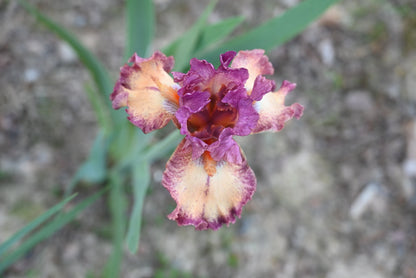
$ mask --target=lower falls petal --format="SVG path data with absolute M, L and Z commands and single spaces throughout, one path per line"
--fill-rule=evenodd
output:
M 222 161 L 210 164 L 209 167 L 216 167 L 215 170 L 208 174 L 203 164 L 208 162 L 201 157 L 196 160 L 192 160 L 192 147 L 185 143 L 185 138 L 180 144 L 168 162 L 164 173 L 162 182 L 165 188 L 169 190 L 171 195 L 177 204 L 176 208 L 168 217 L 169 219 L 176 220 L 179 225 L 194 225 L 196 229 L 200 230 L 209 229 L 217 229 L 224 224 L 234 223 L 237 217 L 241 215 L 242 207 L 251 199 L 256 187 L 256 179 L 254 174 L 244 157 L 242 163 L 238 164 L 234 164 Z

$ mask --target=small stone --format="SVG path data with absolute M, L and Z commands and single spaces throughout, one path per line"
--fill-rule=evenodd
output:
M 331 268 L 326 278 L 347 278 L 354 277 L 377 278 L 381 278 L 386 277 L 381 273 L 380 273 L 377 267 L 372 265 L 371 260 L 367 257 L 363 255 L 358 255 L 351 261 L 340 261 L 334 264 Z
M 411 101 L 416 102 L 416 95 L 415 91 L 416 85 L 416 66 L 415 68 L 416 60 L 416 55 L 414 55 L 407 59 L 406 60 L 404 64 L 405 82 L 405 91 L 407 94 L 408 99 Z
M 405 161 L 403 165 L 403 169 L 406 176 L 411 177 L 416 177 L 416 159 L 409 159 Z
M 318 22 L 323 25 L 328 26 L 332 26 L 347 25 L 352 21 L 350 15 L 345 10 L 342 6 L 334 5 L 328 9 L 321 17 Z
M 352 204 L 350 208 L 350 217 L 355 220 L 361 218 L 365 212 L 367 212 L 371 207 L 381 213 L 384 209 L 384 200 L 383 191 L 379 184 L 374 183 L 370 183 L 365 187 Z
M 24 81 L 27 83 L 32 83 L 38 80 L 40 76 L 40 74 L 38 70 L 33 68 L 29 68 L 24 71 Z
M 63 255 L 63 259 L 65 263 L 70 263 L 68 262 L 76 261 L 80 254 L 81 249 L 79 244 L 75 243 L 69 243 L 64 250 Z
M 73 49 L 66 43 L 62 42 L 60 42 L 58 46 L 58 49 L 61 60 L 66 63 L 72 63 L 76 61 L 77 60 L 77 56 Z
M 319 43 L 318 49 L 320 53 L 321 57 L 323 63 L 328 66 L 332 66 L 334 62 L 335 58 L 335 53 L 333 45 L 331 41 L 332 40 L 326 39 Z
M 156 169 L 158 170 L 155 170 L 153 174 L 153 178 L 155 182 L 160 183 L 162 180 L 163 175 L 163 171 L 160 169 Z
M 349 92 L 345 100 L 345 102 L 346 108 L 352 112 L 358 112 L 364 114 L 367 119 L 371 120 L 375 118 L 377 114 L 376 107 L 373 100 L 370 95 L 370 92 L 357 90 L 358 91 L 353 91 Z

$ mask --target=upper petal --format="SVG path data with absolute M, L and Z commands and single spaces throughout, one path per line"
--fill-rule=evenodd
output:
M 285 96 L 296 87 L 296 83 L 291 83 L 288 81 L 284 81 L 280 89 L 276 92 L 266 94 L 260 101 L 256 102 L 254 106 L 259 114 L 259 119 L 256 127 L 253 131 L 253 133 L 263 132 L 268 130 L 273 131 L 279 131 L 284 127 L 284 123 L 294 117 L 298 119 L 302 116 L 304 107 L 296 102 L 290 106 L 285 106 L 284 103 Z
M 231 64 L 231 68 L 246 68 L 249 73 L 249 77 L 245 84 L 247 90 L 250 95 L 253 88 L 256 78 L 260 75 L 273 75 L 274 71 L 272 64 L 269 62 L 268 57 L 264 54 L 264 50 L 260 49 L 253 49 L 255 50 L 239 51 L 237 54 Z
M 112 100 L 113 108 L 118 109 L 124 106 L 127 106 L 128 119 L 134 124 L 142 129 L 146 133 L 164 127 L 173 117 L 178 105 L 177 87 L 172 78 L 168 73 L 173 67 L 173 57 L 167 57 L 162 53 L 157 51 L 151 57 L 146 59 L 139 57 L 135 54 L 128 61 L 133 63 L 132 66 L 126 65 L 121 68 L 120 77 L 115 86 L 110 98 Z
M 177 204 L 176 208 L 168 217 L 173 220 L 177 221 L 179 225 L 194 225 L 198 230 L 207 229 L 217 229 L 224 224 L 234 223 L 237 216 L 239 217 L 243 206 L 251 197 L 255 190 L 256 184 L 256 180 L 253 172 L 244 158 L 241 164 L 234 164 L 223 161 L 217 162 L 211 158 L 208 152 L 196 160 L 192 160 L 192 150 L 190 146 L 185 144 L 185 140 L 183 140 L 167 163 L 162 182 L 164 186 L 170 191 L 171 195 L 175 200 Z

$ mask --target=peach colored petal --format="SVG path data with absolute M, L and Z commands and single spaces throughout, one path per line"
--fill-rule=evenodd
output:
M 172 78 L 168 73 L 173 65 L 173 57 L 167 57 L 160 52 L 155 52 L 152 57 L 145 59 L 138 57 L 135 53 L 129 61 L 133 63 L 133 66 L 126 65 L 121 68 L 120 78 L 117 83 L 111 96 L 114 108 L 117 109 L 123 106 L 127 106 L 128 119 L 134 124 L 142 129 L 146 133 L 163 127 L 173 118 L 178 106 L 178 97 L 175 83 Z
M 243 206 L 251 197 L 255 190 L 256 184 L 256 180 L 253 172 L 246 162 L 245 157 L 241 164 L 233 164 L 222 161 L 218 162 L 210 161 L 210 157 L 204 155 L 196 160 L 192 160 L 192 150 L 190 146 L 186 144 L 184 139 L 174 153 L 167 164 L 162 183 L 170 191 L 171 195 L 177 203 L 176 209 L 169 215 L 169 219 L 176 220 L 179 225 L 194 225 L 196 229 L 217 229 L 224 224 L 234 223 L 237 216 L 239 217 Z
M 277 131 L 281 130 L 284 126 L 285 122 L 293 118 L 294 117 L 298 119 L 302 116 L 303 112 L 303 106 L 297 103 L 295 103 L 290 106 L 284 106 L 285 95 L 296 87 L 296 83 L 291 83 L 287 81 L 284 81 L 281 87 L 277 92 L 269 93 L 263 96 L 261 100 L 255 103 L 255 107 L 259 115 L 259 119 L 253 133 L 257 133 L 265 131 Z
M 255 49 L 253 50 L 239 51 L 235 57 L 231 64 L 231 68 L 246 68 L 249 73 L 249 77 L 245 84 L 246 89 L 250 95 L 257 77 L 257 76 L 262 75 L 271 75 L 275 72 L 272 65 L 269 61 L 268 58 L 264 53 L 265 51 L 261 49 Z

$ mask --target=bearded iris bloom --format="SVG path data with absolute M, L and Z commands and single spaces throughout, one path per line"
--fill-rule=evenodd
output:
M 194 225 L 197 230 L 217 229 L 224 224 L 234 223 L 237 216 L 240 217 L 243 206 L 251 199 L 256 187 L 256 179 L 252 170 L 248 165 L 246 158 L 233 136 L 243 136 L 266 131 L 280 131 L 284 126 L 285 122 L 294 117 L 299 119 L 303 112 L 303 107 L 297 103 L 288 106 L 284 105 L 285 95 L 295 88 L 296 84 L 284 81 L 279 89 L 275 91 L 275 83 L 263 76 L 273 74 L 274 70 L 263 50 L 255 50 L 235 52 L 229 51 L 220 56 L 220 65 L 217 69 L 205 60 L 191 59 L 188 73 L 172 72 L 173 79 L 169 74 L 174 64 L 174 57 L 167 57 L 162 53 L 157 51 L 150 58 L 144 59 L 134 54 L 126 65 L 121 68 L 120 76 L 110 97 L 114 110 L 127 106 L 128 119 L 145 133 L 162 128 L 171 120 L 185 137 L 179 145 L 167 163 L 162 182 L 163 186 L 168 189 L 177 204 L 176 209 L 168 215 L 169 219 L 176 220 L 179 225 Z

